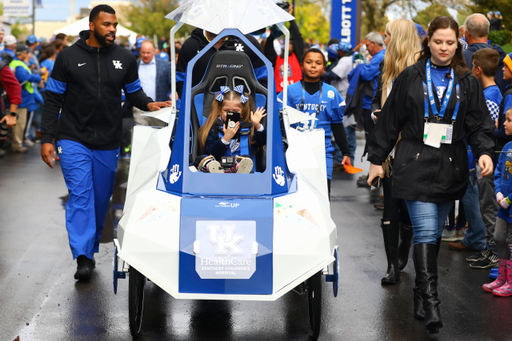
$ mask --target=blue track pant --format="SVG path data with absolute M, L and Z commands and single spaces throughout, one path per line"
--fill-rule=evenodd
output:
M 69 237 L 69 243 L 74 259 L 83 254 L 92 260 L 94 253 L 98 253 L 101 234 L 103 229 L 110 198 L 113 192 L 115 175 L 118 162 L 119 148 L 112 150 L 95 150 L 89 149 L 77 142 L 68 140 L 60 140 L 56 142 L 61 167 L 69 193 L 69 197 L 66 206 L 66 225 Z

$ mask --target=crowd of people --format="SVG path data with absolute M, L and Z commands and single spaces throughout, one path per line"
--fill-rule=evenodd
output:
M 364 153 L 370 163 L 369 174 L 358 179 L 357 186 L 368 187 L 380 182 L 383 188 L 383 214 L 381 225 L 388 264 L 381 284 L 395 285 L 408 261 L 412 243 L 416 281 L 413 289 L 414 317 L 423 320 L 430 333 L 437 333 L 443 325 L 439 308 L 437 258 L 442 241 L 449 241 L 451 250 L 473 252 L 466 259 L 474 269 L 498 269 L 495 282 L 483 284 L 483 289 L 498 296 L 512 296 L 512 220 L 510 210 L 512 203 L 512 86 L 512 55 L 488 41 L 489 31 L 501 29 L 501 13 L 489 12 L 487 17 L 479 13 L 468 16 L 461 28 L 452 17 L 436 17 L 426 29 L 408 19 L 396 19 L 387 24 L 384 33 L 371 32 L 365 36 L 363 48 L 333 39 L 324 46 L 306 42 L 294 20 L 290 24 L 291 41 L 288 69 L 284 69 L 284 54 L 279 42 L 282 33 L 274 26 L 267 37 L 246 36 L 272 63 L 278 98 L 285 86 L 288 90 L 288 105 L 311 116 L 313 120 L 293 126 L 302 130 L 320 128 L 324 129 L 328 190 L 333 173 L 353 164 L 356 156 L 356 131 L 364 132 L 366 143 Z M 36 140 L 41 142 L 41 157 L 50 167 L 58 157 L 70 194 L 66 208 L 66 221 L 73 258 L 77 260 L 76 280 L 87 280 L 91 278 L 108 202 L 113 190 L 113 181 L 119 155 L 129 155 L 132 125 L 165 125 L 160 121 L 141 115 L 146 111 L 156 111 L 181 97 L 188 63 L 202 49 L 216 38 L 216 34 L 197 28 L 183 44 L 176 42 L 177 60 L 176 68 L 177 94 L 171 94 L 171 70 L 167 40 L 163 37 L 156 42 L 139 36 L 132 52 L 114 43 L 117 23 L 114 9 L 101 4 L 91 11 L 89 29 L 80 33 L 80 38 L 69 48 L 65 36 L 58 36 L 50 42 L 42 42 L 31 34 L 23 43 L 0 30 L 0 40 L 3 44 L 0 79 L 7 96 L 2 96 L 2 111 L 8 112 L 1 120 L 0 157 L 7 146 L 4 132 L 12 127 L 11 152 L 26 153 Z M 196 164 L 204 172 L 248 172 L 252 170 L 251 149 L 265 143 L 264 107 L 252 111 L 248 94 L 243 87 L 222 87 L 215 96 L 205 124 L 199 131 L 202 157 Z M 192 87 L 201 81 L 210 59 L 217 51 L 238 49 L 248 55 L 260 85 L 267 86 L 268 74 L 263 61 L 241 39 L 222 38 L 198 60 L 192 72 Z M 221 169 L 218 160 L 223 155 L 235 156 L 234 169 Z M 249 132 L 244 140 L 237 136 L 244 125 Z M 236 123 L 228 118 L 233 111 L 239 115 Z M 288 84 L 283 84 L 286 72 Z M 130 120 L 123 126 L 123 118 Z

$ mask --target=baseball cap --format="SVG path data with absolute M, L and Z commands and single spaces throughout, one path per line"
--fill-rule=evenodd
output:
M 139 37 L 136 41 L 136 48 L 140 48 L 143 41 L 144 42 L 146 39 L 142 37 L 140 39 Z
M 332 44 L 328 46 L 327 49 L 328 56 L 331 58 L 337 58 L 337 56 L 338 44 Z
M 31 51 L 28 46 L 24 44 L 21 44 L 16 46 L 15 51 L 16 54 L 20 54 L 22 52 L 29 52 Z
M 416 28 L 418 36 L 421 38 L 427 37 L 425 36 L 427 35 L 425 31 L 421 25 L 417 23 L 415 23 Z
M 508 67 L 511 72 L 512 72 L 512 53 L 511 53 L 506 56 L 505 57 L 503 60 L 504 64 Z
M 17 42 L 16 38 L 12 35 L 6 35 L 4 38 L 4 44 L 5 46 L 9 46 L 17 43 Z
M 499 16 L 502 14 L 498 11 L 496 11 L 493 13 Z
M 352 46 L 350 43 L 345 42 L 341 42 L 337 44 L 338 46 L 338 50 L 346 52 L 352 52 L 353 47 Z
M 30 45 L 31 45 L 37 42 L 41 42 L 40 41 L 35 35 L 29 35 L 26 40 L 26 43 Z

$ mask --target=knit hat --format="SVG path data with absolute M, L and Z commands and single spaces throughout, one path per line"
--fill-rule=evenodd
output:
M 508 68 L 512 73 L 512 53 L 508 54 L 503 60 L 504 63 Z

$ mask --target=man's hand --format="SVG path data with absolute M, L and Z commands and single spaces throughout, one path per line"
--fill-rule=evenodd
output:
M 41 147 L 41 155 L 42 159 L 49 167 L 53 168 L 53 165 L 52 160 L 53 162 L 55 161 L 54 152 L 54 147 L 52 143 L 43 143 Z
M 0 120 L 0 124 L 1 123 L 5 122 L 8 129 L 9 128 L 13 128 L 16 124 L 16 120 L 17 122 L 16 116 L 6 115 Z
M 159 108 L 166 107 L 170 107 L 172 106 L 172 102 L 170 101 L 167 101 L 163 102 L 149 102 L 147 106 L 149 111 L 157 111 L 161 109 Z
M 493 173 L 493 162 L 490 156 L 488 155 L 481 155 L 478 162 L 480 167 L 482 171 L 481 172 L 482 177 L 485 177 Z

